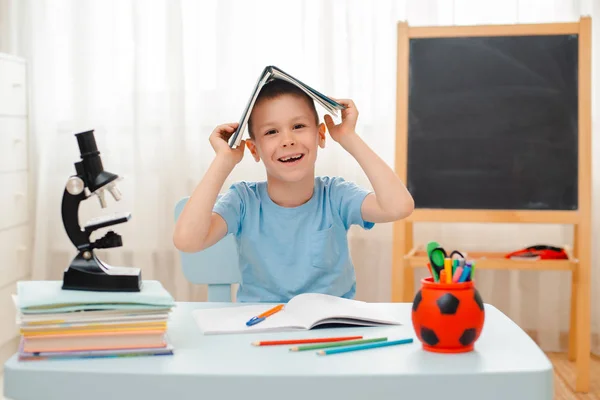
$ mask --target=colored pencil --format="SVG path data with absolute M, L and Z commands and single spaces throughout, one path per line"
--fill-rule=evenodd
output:
M 403 344 L 411 343 L 415 340 L 412 337 L 407 339 L 398 340 L 392 341 L 388 341 L 375 343 L 371 343 L 353 346 L 349 346 L 345 347 L 322 350 L 318 351 L 317 354 L 322 355 L 328 355 L 348 352 L 364 350 Z
M 336 342 L 350 340 L 362 339 L 364 336 L 348 336 L 346 337 L 340 337 L 320 338 L 298 339 L 283 340 L 265 341 L 261 341 L 253 342 L 252 345 L 257 346 L 280 345 L 306 344 L 315 343 Z
M 387 341 L 387 337 L 382 337 L 380 338 L 376 338 L 357 340 L 342 341 L 338 342 L 333 342 L 322 344 L 307 345 L 291 347 L 289 350 L 292 351 L 303 351 L 320 349 L 346 346 L 377 342 Z

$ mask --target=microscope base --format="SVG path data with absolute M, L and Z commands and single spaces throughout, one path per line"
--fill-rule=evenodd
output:
M 87 259 L 81 253 L 73 259 L 70 266 L 64 271 L 62 289 L 69 290 L 97 291 L 112 292 L 137 292 L 141 291 L 142 283 L 141 272 L 140 268 L 121 267 L 112 267 L 101 262 L 92 251 L 91 258 Z

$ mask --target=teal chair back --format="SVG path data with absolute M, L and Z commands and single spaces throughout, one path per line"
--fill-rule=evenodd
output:
M 239 269 L 239 264 L 237 247 L 235 239 L 233 235 L 229 234 L 214 245 L 201 251 L 194 253 L 179 252 L 184 275 L 189 282 L 196 284 L 208 284 L 208 301 L 215 302 L 231 302 L 231 284 L 241 283 L 241 275 Z M 175 206 L 175 220 L 176 222 L 189 198 L 184 196 Z

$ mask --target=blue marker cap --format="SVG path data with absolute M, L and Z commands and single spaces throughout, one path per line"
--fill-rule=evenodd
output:
M 465 282 L 469 280 L 471 272 L 471 267 L 468 263 L 464 268 L 458 282 Z

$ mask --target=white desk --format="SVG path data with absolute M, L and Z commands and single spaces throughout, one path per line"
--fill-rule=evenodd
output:
M 282 400 L 333 399 L 349 400 L 420 399 L 448 400 L 452 399 L 551 400 L 553 396 L 553 380 L 552 365 L 546 356 L 522 330 L 496 308 L 486 304 L 486 324 L 473 352 L 462 354 L 436 354 L 423 351 L 412 329 L 410 317 L 411 304 L 402 303 L 382 304 L 402 316 L 407 321 L 407 326 L 378 328 L 350 328 L 324 329 L 307 332 L 205 336 L 200 333 L 191 315 L 191 310 L 202 307 L 231 306 L 236 304 L 178 303 L 169 323 L 169 333 L 176 352 L 171 356 L 76 360 L 63 360 L 19 362 L 15 355 L 5 363 L 4 396 L 12 400 L 67 400 L 71 399 L 104 400 L 138 399 L 145 400 L 189 399 Z M 416 338 L 412 344 L 325 356 L 320 356 L 311 351 L 291 353 L 287 346 L 251 347 L 251 341 L 297 337 L 314 337 L 341 333 Z

